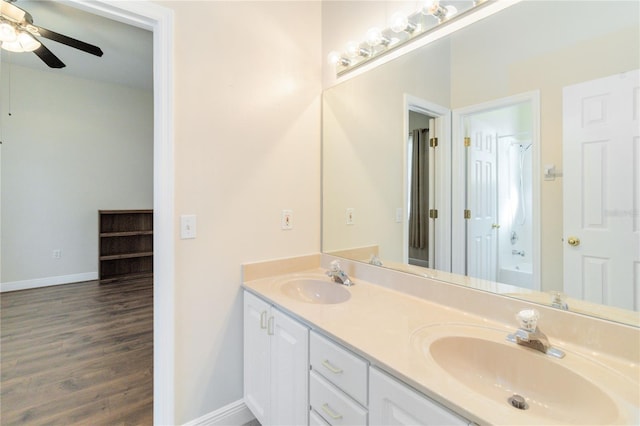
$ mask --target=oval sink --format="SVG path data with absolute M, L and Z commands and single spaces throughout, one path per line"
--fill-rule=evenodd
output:
M 597 386 L 579 374 L 562 366 L 562 360 L 549 359 L 546 355 L 512 344 L 468 336 L 453 335 L 436 339 L 429 344 L 428 352 L 440 367 L 461 383 L 481 395 L 506 404 L 515 393 L 525 398 L 528 413 L 548 418 L 552 423 L 571 424 L 610 424 L 618 417 L 618 410 L 612 399 Z
M 289 281 L 285 283 L 281 286 L 281 291 L 286 295 L 296 300 L 307 303 L 318 304 L 335 304 L 348 301 L 351 295 L 349 291 L 343 286 L 332 282 L 328 280 L 324 280 L 307 278 L 302 278 Z

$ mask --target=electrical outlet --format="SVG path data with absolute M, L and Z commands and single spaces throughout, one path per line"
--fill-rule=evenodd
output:
M 292 210 L 284 209 L 286 210 L 282 210 L 281 221 L 281 229 L 285 230 L 289 230 L 293 229 L 293 212 Z
M 346 211 L 346 224 L 349 225 L 354 225 L 355 221 L 355 209 L 353 208 L 347 208 Z
M 55 259 L 60 259 L 61 257 L 62 252 L 61 249 L 54 249 L 52 252 L 52 258 Z
M 196 238 L 196 215 L 181 215 L 181 239 L 192 239 Z

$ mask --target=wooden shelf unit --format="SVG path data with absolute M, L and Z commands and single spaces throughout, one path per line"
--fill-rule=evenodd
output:
M 153 277 L 153 210 L 99 210 L 99 275 L 100 283 L 104 283 L 148 277 Z

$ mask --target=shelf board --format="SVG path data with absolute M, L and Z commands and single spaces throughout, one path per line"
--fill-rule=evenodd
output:
M 121 237 L 130 236 L 149 235 L 153 235 L 153 230 L 145 230 L 143 231 L 134 231 L 112 232 L 106 232 L 100 233 L 100 237 Z
M 100 284 L 112 282 L 130 280 L 135 279 L 148 278 L 153 277 L 153 272 L 142 272 L 138 273 L 131 273 L 115 275 L 110 275 L 100 279 Z
M 144 257 L 149 257 L 153 256 L 153 252 L 136 252 L 132 253 L 125 253 L 109 255 L 104 255 L 99 257 L 100 261 L 113 260 L 133 258 Z

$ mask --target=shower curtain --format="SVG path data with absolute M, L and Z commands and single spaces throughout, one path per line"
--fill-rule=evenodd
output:
M 424 249 L 428 248 L 428 236 L 429 228 L 428 219 L 429 197 L 429 177 L 428 168 L 429 164 L 428 159 L 429 152 L 428 137 L 428 129 L 415 129 L 412 133 L 411 174 L 410 199 L 409 230 L 409 244 L 411 248 Z

